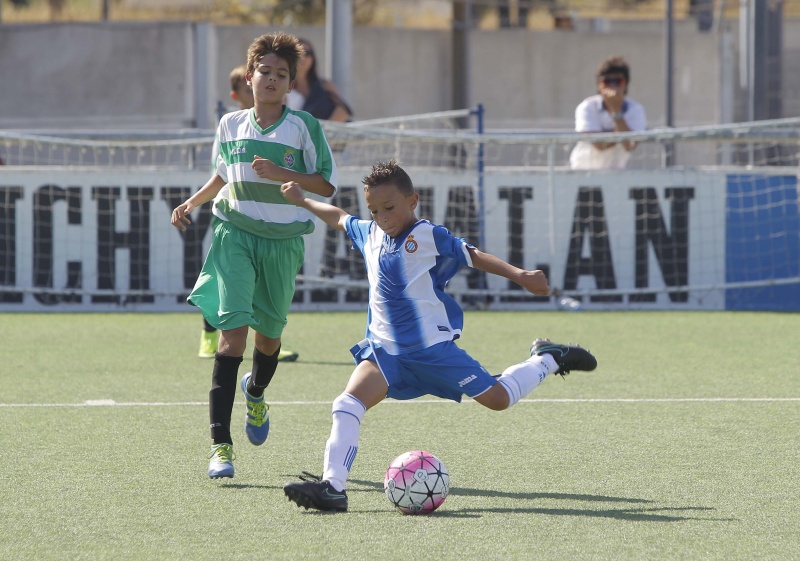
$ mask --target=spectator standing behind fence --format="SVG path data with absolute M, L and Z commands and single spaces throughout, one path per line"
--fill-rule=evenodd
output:
M 646 116 L 643 106 L 627 96 L 630 79 L 630 70 L 626 61 L 621 56 L 614 56 L 601 63 L 596 76 L 598 93 L 583 100 L 575 110 L 575 131 L 583 133 L 601 133 L 641 131 L 646 129 Z M 624 169 L 637 143 L 629 141 L 619 143 L 611 142 L 586 142 L 582 141 L 577 143 L 570 156 L 570 168 L 575 169 Z
M 247 83 L 247 65 L 243 64 L 233 69 L 229 75 L 231 91 L 229 96 L 237 105 L 240 110 L 250 109 L 255 105 L 253 92 Z M 198 354 L 199 358 L 214 358 L 218 348 L 218 330 L 203 317 L 203 328 L 201 332 L 200 344 Z M 298 360 L 299 354 L 288 349 L 281 348 L 278 355 L 278 362 L 292 362 Z M 217 158 L 219 154 L 219 139 L 215 137 L 212 153 L 212 172 L 216 171 Z M 214 199 L 214 205 L 220 199 L 227 198 L 228 192 L 227 184 Z
M 294 87 L 287 96 L 287 104 L 291 109 L 306 111 L 317 119 L 344 122 L 351 120 L 352 111 L 346 101 L 342 98 L 333 82 L 321 79 L 317 74 L 314 47 L 308 40 L 300 39 L 305 55 L 301 58 L 298 68 Z

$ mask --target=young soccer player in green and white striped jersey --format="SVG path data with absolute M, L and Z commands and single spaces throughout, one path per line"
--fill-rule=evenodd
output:
M 282 33 L 262 35 L 250 45 L 247 55 L 247 82 L 252 88 L 255 104 L 252 109 L 233 112 L 222 117 L 218 129 L 220 151 L 215 174 L 203 187 L 173 211 L 171 223 L 183 231 L 190 222 L 188 215 L 198 206 L 213 200 L 224 186 L 228 186 L 228 195 L 214 202 L 213 213 L 217 218 L 211 247 L 198 279 L 187 301 L 199 308 L 208 322 L 220 331 L 219 349 L 215 356 L 210 395 L 210 415 L 212 444 L 208 474 L 211 478 L 233 477 L 233 447 L 230 426 L 239 366 L 243 359 L 249 328 L 256 330 L 252 372 L 245 374 L 240 385 L 246 399 L 247 409 L 245 431 L 252 444 L 263 444 L 269 432 L 268 406 L 263 395 L 277 368 L 282 333 L 294 293 L 296 276 L 304 260 L 304 236 L 314 231 L 314 214 L 286 201 L 281 194 L 281 184 L 295 180 L 306 192 L 322 197 L 331 197 L 336 191 L 337 171 L 329 145 L 319 122 L 308 113 L 291 110 L 284 105 L 284 97 L 293 87 L 298 62 L 304 50 L 295 36 Z
M 255 103 L 252 89 L 247 80 L 247 64 L 243 64 L 233 69 L 229 76 L 231 90 L 230 95 L 231 99 L 235 101 L 240 110 L 252 108 Z M 198 355 L 201 358 L 215 358 L 218 347 L 219 332 L 203 317 L 203 326 L 201 333 Z M 299 354 L 286 348 L 282 345 L 278 357 L 278 362 L 294 362 L 299 358 Z M 215 135 L 212 153 L 211 166 L 212 172 L 216 174 L 217 161 L 219 154 L 219 137 Z M 214 199 L 227 197 L 227 190 L 223 188 Z

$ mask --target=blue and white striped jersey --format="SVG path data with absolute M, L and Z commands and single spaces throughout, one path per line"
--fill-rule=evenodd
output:
M 470 245 L 463 239 L 454 237 L 446 228 L 422 219 L 398 237 L 392 239 L 373 222 L 350 216 L 346 224 L 346 231 L 354 246 L 364 254 L 370 288 L 368 319 L 366 337 L 393 355 L 419 350 L 459 337 L 463 326 L 463 312 L 457 302 L 444 291 L 446 284 L 462 266 L 473 266 L 468 249 Z

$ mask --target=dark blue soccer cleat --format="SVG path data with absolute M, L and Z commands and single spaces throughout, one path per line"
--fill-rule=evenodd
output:
M 304 507 L 306 510 L 310 508 L 322 511 L 346 512 L 348 508 L 348 500 L 346 491 L 336 491 L 328 481 L 304 480 L 305 481 L 287 483 L 284 487 L 284 492 L 286 496 L 300 507 Z

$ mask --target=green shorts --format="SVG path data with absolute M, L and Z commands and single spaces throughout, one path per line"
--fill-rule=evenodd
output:
M 268 239 L 251 234 L 233 226 L 229 222 L 215 221 L 212 244 L 195 285 L 187 300 L 191 304 L 198 307 L 210 325 L 220 330 L 230 330 L 245 326 L 251 327 L 266 337 L 279 338 L 287 322 L 287 316 L 295 292 L 295 279 L 304 261 L 304 240 L 300 237 L 284 239 Z

